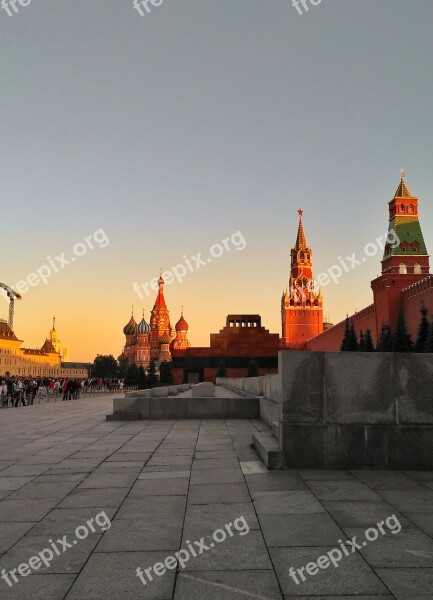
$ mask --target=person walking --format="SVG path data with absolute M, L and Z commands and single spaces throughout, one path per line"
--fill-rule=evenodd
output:
M 26 406 L 26 404 L 24 398 L 24 387 L 23 383 L 21 379 L 20 379 L 13 384 L 14 392 L 15 403 L 14 406 L 18 408 L 18 403 L 21 402 L 22 406 Z
M 62 387 L 63 395 L 63 401 L 65 401 L 67 400 L 68 390 L 68 379 L 66 378 L 63 383 Z
M 3 380 L 0 385 L 0 408 L 2 408 L 6 405 L 7 407 L 8 401 L 7 403 L 8 390 L 6 382 Z
M 38 389 L 36 398 L 37 398 L 39 404 L 42 402 L 46 401 L 48 398 L 48 393 L 47 389 L 43 383 L 44 382 L 42 382 Z

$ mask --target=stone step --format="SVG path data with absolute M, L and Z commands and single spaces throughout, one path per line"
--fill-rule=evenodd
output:
M 280 438 L 280 426 L 278 421 L 273 421 L 272 424 L 272 433 L 274 437 L 277 441 L 278 442 Z
M 268 469 L 281 469 L 283 462 L 283 454 L 280 449 L 279 443 L 275 438 L 270 429 L 266 432 L 257 432 L 252 434 L 252 444 Z

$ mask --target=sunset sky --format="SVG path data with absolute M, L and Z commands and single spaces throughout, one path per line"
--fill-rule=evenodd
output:
M 289 0 L 165 0 L 142 18 L 129 0 L 34 0 L 11 17 L 0 9 L 1 114 L 0 119 L 2 233 L 0 237 L 0 281 L 13 286 L 58 257 L 72 258 L 74 246 L 99 231 L 84 255 L 23 294 L 23 301 L 16 304 L 15 331 L 26 347 L 41 347 L 56 315 L 60 339 L 75 361 L 92 361 L 97 353 L 120 355 L 124 338 L 122 331 L 134 304 L 136 320 L 149 315 L 157 292 L 140 299 L 132 289 L 200 253 L 206 264 L 165 288 L 173 326 L 183 306 L 192 345 L 209 345 L 209 334 L 223 328 L 227 313 L 260 313 L 265 327 L 280 334 L 280 298 L 289 276 L 290 248 L 296 237 L 299 207 L 303 209 L 307 241 L 313 248 L 313 265 L 316 276 L 354 252 L 362 259 L 364 246 L 387 231 L 387 204 L 398 186 L 401 167 L 405 169 L 407 186 L 420 200 L 420 218 L 427 247 L 433 249 L 432 52 L 433 3 L 429 0 L 324 0 L 300 16 Z M 335 323 L 372 302 L 370 281 L 380 272 L 381 251 L 323 289 L 325 316 Z M 208 262 L 210 247 L 226 239 L 230 249 Z M 235 233 L 247 243 L 241 251 L 230 240 Z M 0 318 L 7 318 L 8 303 L 0 297 Z

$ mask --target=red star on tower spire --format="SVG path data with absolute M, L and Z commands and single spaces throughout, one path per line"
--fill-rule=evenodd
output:
M 302 217 L 303 214 L 303 210 L 302 209 L 298 209 L 298 215 Z

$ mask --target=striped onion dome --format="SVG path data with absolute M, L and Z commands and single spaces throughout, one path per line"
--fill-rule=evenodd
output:
M 146 321 L 143 314 L 143 317 L 139 324 L 136 327 L 136 333 L 139 334 L 149 334 L 150 332 L 150 326 Z

